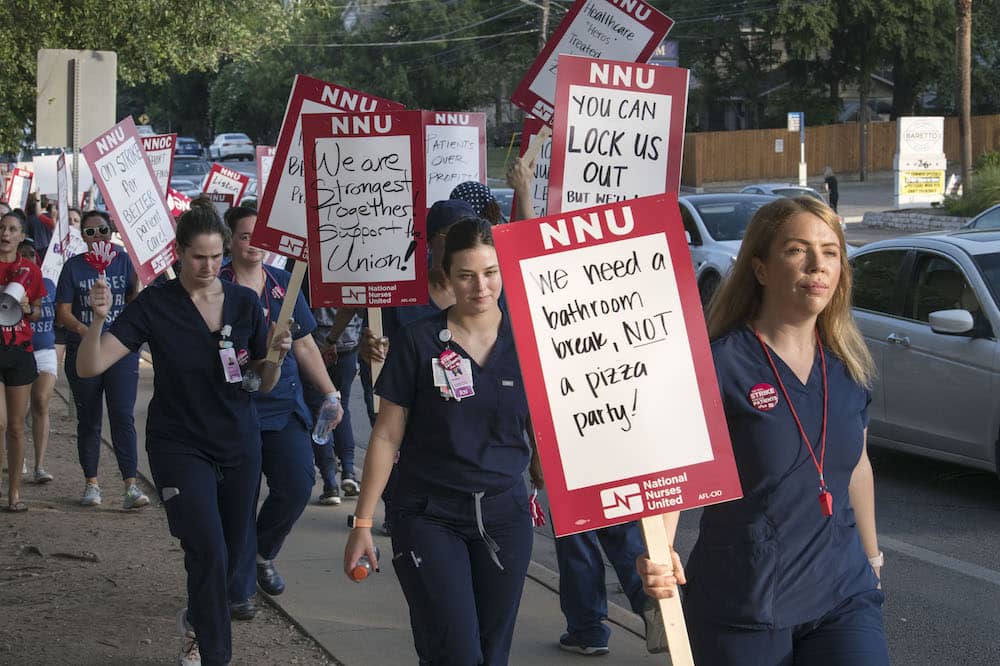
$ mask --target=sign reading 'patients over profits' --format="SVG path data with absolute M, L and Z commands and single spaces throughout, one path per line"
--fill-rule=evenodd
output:
M 427 195 L 426 204 L 428 208 L 438 201 L 448 199 L 451 192 L 457 185 L 469 181 L 486 183 L 486 121 L 484 113 L 452 112 L 436 112 L 424 111 L 423 115 L 426 150 Z
M 545 475 L 556 536 L 560 536 L 738 498 L 741 492 L 693 270 L 675 195 L 661 195 L 496 227 L 494 235 L 536 438 Z
M 147 286 L 176 260 L 174 222 L 141 144 L 132 117 L 126 118 L 83 147 L 82 152 L 91 166 L 92 173 L 116 224 L 142 283 Z
M 272 168 L 264 189 L 259 189 L 258 219 L 252 238 L 253 247 L 275 252 L 296 259 L 303 259 L 307 250 L 305 187 L 304 177 L 306 166 L 304 157 L 301 122 L 301 114 L 349 112 L 354 113 L 371 112 L 403 108 L 401 104 L 330 83 L 298 74 L 294 81 L 276 147 Z
M 394 111 L 372 114 L 307 114 L 302 117 L 304 150 L 316 159 L 306 161 L 305 180 L 311 304 L 315 307 L 369 306 L 380 307 L 427 303 L 427 264 L 424 150 L 421 111 Z
M 554 154 L 549 185 L 548 213 L 569 211 L 627 199 L 679 191 L 682 158 L 689 70 L 561 55 L 557 91 L 557 107 L 552 141 Z
M 555 99 L 558 58 L 563 54 L 622 61 L 646 63 L 674 24 L 672 20 L 642 0 L 577 0 L 568 12 L 513 94 L 510 100 L 517 106 L 551 125 L 556 105 Z

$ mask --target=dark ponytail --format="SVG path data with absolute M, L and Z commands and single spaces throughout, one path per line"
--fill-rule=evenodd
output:
M 192 200 L 190 209 L 182 214 L 177 222 L 176 239 L 178 249 L 182 250 L 190 247 L 197 236 L 219 234 L 222 239 L 225 252 L 230 248 L 231 234 L 229 227 L 221 221 L 211 201 L 206 197 L 201 196 Z

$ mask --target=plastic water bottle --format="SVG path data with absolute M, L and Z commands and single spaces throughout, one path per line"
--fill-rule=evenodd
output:
M 362 555 L 357 562 L 355 566 L 351 571 L 350 577 L 357 582 L 361 582 L 367 578 L 375 567 L 369 559 L 367 555 Z M 380 551 L 376 546 L 375 551 L 377 561 L 381 559 Z
M 315 424 L 312 434 L 312 439 L 318 446 L 326 445 L 331 442 L 332 424 L 337 415 L 339 402 L 339 398 L 333 394 L 329 394 L 325 399 L 317 415 Z

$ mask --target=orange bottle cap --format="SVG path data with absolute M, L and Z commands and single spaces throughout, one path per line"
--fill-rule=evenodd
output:
M 369 576 L 370 572 L 370 568 L 365 566 L 355 566 L 351 572 L 351 576 L 352 580 L 359 582 L 365 580 Z

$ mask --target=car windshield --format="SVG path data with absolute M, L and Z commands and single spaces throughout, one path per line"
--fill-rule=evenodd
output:
M 202 176 L 207 175 L 211 168 L 208 163 L 202 160 L 187 160 L 181 161 L 179 160 L 174 162 L 173 175 L 178 176 Z
M 195 185 L 192 181 L 188 180 L 180 179 L 173 179 L 173 177 L 170 181 L 170 185 L 173 189 L 180 190 L 188 190 L 195 189 Z
M 980 270 L 991 292 L 995 303 L 1000 304 L 1000 253 L 974 255 L 974 259 Z
M 806 188 L 796 188 L 790 187 L 788 188 L 777 188 L 773 190 L 773 193 L 780 196 L 791 198 L 804 196 L 808 196 L 823 202 L 822 198 L 816 191 Z
M 695 203 L 695 207 L 709 234 L 715 241 L 732 241 L 741 240 L 751 219 L 758 209 L 768 202 L 768 199 L 755 197 L 749 200 Z

